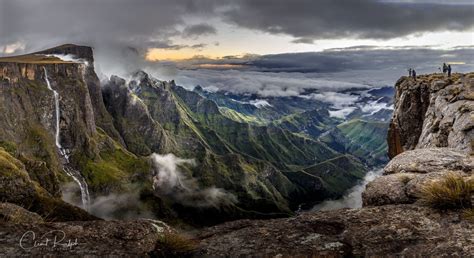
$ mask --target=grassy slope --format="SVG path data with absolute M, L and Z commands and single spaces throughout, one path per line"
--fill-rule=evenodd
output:
M 382 122 L 366 121 L 358 119 L 355 119 L 338 125 L 337 127 L 348 140 L 349 138 L 349 143 L 347 147 L 349 152 L 360 157 L 369 157 L 371 156 L 376 159 L 385 160 L 387 149 L 387 144 L 385 138 L 388 128 L 387 123 Z

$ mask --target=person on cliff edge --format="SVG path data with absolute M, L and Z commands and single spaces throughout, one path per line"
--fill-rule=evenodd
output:
M 414 68 L 412 71 L 412 76 L 415 81 L 416 81 L 416 72 Z
M 450 63 L 447 67 L 448 77 L 451 77 L 451 66 Z
M 410 68 L 408 69 L 409 75 L 409 77 L 412 77 L 412 68 Z

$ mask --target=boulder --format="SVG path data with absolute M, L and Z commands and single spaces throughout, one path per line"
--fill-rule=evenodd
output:
M 441 179 L 448 173 L 457 173 L 463 176 L 467 177 L 472 175 L 474 170 L 474 160 L 471 155 L 467 155 L 457 150 L 446 148 L 429 148 L 427 149 L 417 149 L 404 152 L 398 155 L 388 163 L 384 170 L 384 175 L 369 183 L 362 195 L 364 206 L 373 206 L 391 204 L 395 204 L 414 203 L 418 199 L 421 189 L 432 181 Z
M 0 253 L 4 256 L 28 256 L 32 257 L 43 256 L 59 256 L 63 257 L 78 256 L 113 256 L 140 257 L 147 256 L 160 246 L 159 241 L 166 229 L 161 223 L 145 220 L 137 220 L 133 221 L 82 221 L 62 223 L 20 224 L 16 224 L 0 222 L 1 233 L 0 236 Z M 34 242 L 43 245 L 34 247 Z

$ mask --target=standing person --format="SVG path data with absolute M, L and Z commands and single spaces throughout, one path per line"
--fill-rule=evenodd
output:
M 414 68 L 412 71 L 413 80 L 414 79 L 416 82 L 416 72 Z
M 447 70 L 447 66 L 446 63 L 443 63 L 443 74 L 446 74 Z
M 449 64 L 447 68 L 448 73 L 448 77 L 451 77 L 451 65 Z
M 409 77 L 412 77 L 412 68 L 410 68 L 408 69 L 409 75 Z

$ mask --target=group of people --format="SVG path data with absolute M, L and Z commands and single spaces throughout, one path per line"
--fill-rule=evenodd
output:
M 448 77 L 451 77 L 451 70 L 452 72 L 451 65 L 449 64 L 443 63 L 443 69 L 442 67 L 443 74 L 448 75 Z M 409 75 L 409 77 L 414 79 L 416 82 L 416 77 L 417 75 L 415 69 L 411 68 L 408 69 Z M 439 69 L 441 70 L 440 67 Z
M 450 76 L 451 78 L 451 66 L 449 63 L 448 65 L 445 63 L 443 63 L 443 70 L 442 68 L 443 74 L 446 74 L 447 72 L 449 78 Z
M 408 69 L 409 75 L 409 77 L 412 77 L 415 81 L 416 79 L 416 73 L 415 69 L 411 68 Z

